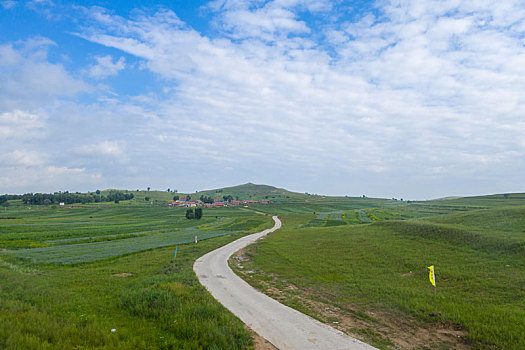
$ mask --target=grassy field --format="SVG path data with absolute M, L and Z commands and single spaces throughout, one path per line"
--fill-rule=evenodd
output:
M 202 220 L 188 220 L 184 218 L 184 209 L 132 205 L 103 205 L 60 207 L 10 207 L 4 210 L 0 223 L 0 310 L 0 348 L 13 349 L 152 349 L 247 349 L 253 345 L 252 336 L 240 321 L 218 303 L 199 283 L 192 269 L 194 260 L 207 252 L 248 233 L 272 226 L 271 218 L 235 208 L 207 210 Z M 188 244 L 196 234 L 200 242 Z M 173 258 L 175 246 L 179 247 L 177 257 Z
M 244 252 L 246 256 L 233 258 L 232 266 L 251 283 L 281 301 L 381 348 L 523 349 L 525 329 L 525 194 L 510 194 L 416 202 L 357 197 L 330 197 L 297 193 L 262 185 L 247 185 L 195 193 L 220 198 L 228 194 L 243 199 L 271 199 L 275 204 L 207 209 L 202 220 L 186 220 L 184 208 L 170 208 L 165 204 L 175 193 L 165 191 L 132 191 L 136 198 L 128 201 L 59 206 L 23 206 L 20 200 L 11 200 L 0 212 L 0 348 L 21 349 L 105 348 L 110 349 L 245 349 L 253 346 L 252 336 L 242 323 L 213 299 L 197 280 L 191 267 L 196 258 L 242 235 L 272 226 L 271 214 L 281 214 L 284 228 Z M 428 280 L 428 265 L 436 266 L 437 288 L 432 287 Z M 179 248 L 177 258 L 173 257 L 175 247 Z M 199 244 L 191 243 L 197 235 Z
M 267 239 L 246 250 L 242 263 L 245 269 L 236 269 L 250 283 L 283 302 L 352 334 L 381 348 L 436 348 L 525 349 L 525 231 L 525 200 L 519 194 L 506 198 L 497 195 L 490 198 L 469 198 L 410 204 L 386 208 L 363 209 L 367 216 L 375 219 L 369 224 L 326 225 L 334 213 L 316 216 L 313 221 L 325 221 L 323 225 L 308 227 L 312 220 L 312 215 L 283 215 L 283 228 Z M 429 283 L 427 266 L 435 265 L 437 282 L 436 289 Z M 233 258 L 232 267 L 238 266 Z M 399 220 L 411 217 L 419 219 Z M 388 215 L 395 211 L 399 215 Z

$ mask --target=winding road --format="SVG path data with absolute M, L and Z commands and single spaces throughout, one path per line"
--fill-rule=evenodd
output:
M 275 223 L 273 228 L 243 237 L 231 243 L 206 254 L 195 261 L 193 268 L 201 284 L 205 286 L 214 297 L 253 330 L 281 350 L 288 349 L 343 349 L 368 350 L 376 348 L 351 337 L 335 329 L 278 302 L 255 289 L 235 274 L 228 265 L 228 260 L 231 255 L 269 233 L 278 230 L 281 226 L 281 222 L 277 216 L 273 216 Z

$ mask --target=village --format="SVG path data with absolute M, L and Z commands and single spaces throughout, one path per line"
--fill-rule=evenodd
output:
M 168 202 L 168 206 L 173 207 L 194 207 L 213 208 L 217 207 L 238 206 L 247 206 L 250 204 L 272 204 L 276 202 L 267 200 L 257 200 L 259 201 L 251 200 L 215 200 L 211 203 L 200 200 L 190 200 L 189 201 L 187 197 L 183 197 L 177 200 Z

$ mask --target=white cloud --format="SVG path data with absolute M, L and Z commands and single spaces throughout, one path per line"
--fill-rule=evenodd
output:
M 216 186 L 201 170 L 210 168 L 218 182 L 259 181 L 316 192 L 359 194 L 390 196 L 389 192 L 402 187 L 402 197 L 426 197 L 483 192 L 489 178 L 494 180 L 493 191 L 506 190 L 510 180 L 499 185 L 498 179 L 515 179 L 516 189 L 525 184 L 520 176 L 524 170 L 523 116 L 525 111 L 525 48 L 525 4 L 512 0 L 496 1 L 378 1 L 376 10 L 350 22 L 331 16 L 341 2 L 286 0 L 263 1 L 225 0 L 211 2 L 207 8 L 219 30 L 209 37 L 189 27 L 168 9 L 155 13 L 135 12 L 130 18 L 120 17 L 100 8 L 81 9 L 89 18 L 78 35 L 93 42 L 122 51 L 139 59 L 137 66 L 156 75 L 159 89 L 129 98 L 120 95 L 102 96 L 91 106 L 75 101 L 75 95 L 90 88 L 60 65 L 49 61 L 47 51 L 54 42 L 0 46 L 0 73 L 6 80 L 0 91 L 0 132 L 12 136 L 22 130 L 40 130 L 45 124 L 52 146 L 45 145 L 49 163 L 69 169 L 83 169 L 87 183 L 114 181 L 113 186 L 140 186 L 139 181 L 174 181 L 174 169 L 185 168 L 184 175 L 175 179 L 183 185 Z M 123 68 L 136 69 L 113 54 L 99 54 L 88 75 L 96 79 L 117 75 Z M 116 165 L 131 159 L 140 174 Z M 38 107 L 52 104 L 68 100 L 41 113 Z M 33 78 L 37 69 L 47 72 L 39 80 Z M 23 148 L 20 144 L 7 147 L 7 153 Z
M 219 0 L 210 2 L 207 7 L 218 14 L 218 18 L 217 25 L 231 36 L 237 39 L 244 38 L 261 39 L 267 41 L 272 41 L 284 38 L 290 34 L 305 34 L 310 33 L 310 29 L 305 21 L 299 19 L 297 12 L 299 9 L 308 11 L 313 13 L 322 12 L 327 12 L 332 9 L 332 5 L 330 1 L 320 0 L 284 0 L 262 1 L 230 0 Z
M 18 4 L 18 2 L 16 1 L 1 1 L 0 4 L 4 9 L 8 10 L 13 8 L 17 6 Z
M 2 164 L 2 166 L 25 166 L 30 167 L 41 166 L 46 164 L 47 155 L 37 152 L 25 150 L 19 149 L 21 150 L 15 150 L 11 152 L 6 153 L 0 156 L 0 161 Z
M 519 92 L 525 88 L 525 76 L 520 64 L 525 53 L 518 28 L 519 17 L 510 13 L 523 13 L 524 6 L 509 0 L 500 5 L 457 1 L 423 3 L 412 1 L 386 3 L 377 17 L 370 15 L 354 23 L 340 23 L 326 32 L 337 57 L 333 57 L 314 41 L 303 36 L 312 31 L 299 16 L 300 1 L 273 1 L 254 3 L 242 1 L 216 1 L 209 6 L 218 14 L 219 25 L 238 41 L 208 38 L 180 24 L 170 26 L 154 16 L 133 21 L 106 16 L 106 28 L 83 34 L 87 39 L 115 48 L 144 59 L 146 68 L 163 77 L 176 80 L 175 96 L 161 103 L 159 129 L 187 133 L 196 139 L 209 138 L 214 140 L 214 148 L 235 156 L 226 158 L 239 164 L 250 159 L 268 163 L 285 164 L 298 170 L 314 163 L 332 171 L 357 169 L 388 174 L 417 166 L 419 176 L 425 177 L 425 169 L 443 169 L 469 175 L 484 168 L 511 161 L 515 156 L 505 150 L 517 147 L 519 141 L 509 142 L 509 134 L 497 126 L 516 124 L 525 111 L 525 100 Z M 208 127 L 210 131 L 183 127 L 193 120 Z M 191 146 L 205 155 L 207 149 L 190 142 Z M 321 11 L 330 6 L 320 6 L 314 9 Z M 224 138 L 214 136 L 219 129 Z M 258 40 L 273 41 L 271 46 Z
M 46 191 L 71 190 L 83 187 L 86 191 L 90 186 L 94 186 L 100 179 L 99 174 L 91 174 L 83 168 L 70 168 L 63 166 L 46 165 L 44 166 L 36 166 L 28 168 L 20 166 L 14 167 L 2 167 L 2 172 L 0 176 L 0 182 L 5 189 L 10 193 L 44 192 Z
M 47 38 L 34 38 L 23 42 L 18 42 L 15 46 L 11 44 L 0 45 L 0 78 L 2 82 L 0 86 L 0 111 L 11 111 L 16 109 L 29 110 L 38 108 L 58 98 L 72 97 L 82 92 L 90 91 L 90 86 L 72 77 L 60 63 L 52 63 L 47 59 L 49 47 L 57 44 Z
M 44 127 L 46 118 L 41 115 L 33 113 L 21 111 L 22 110 L 14 110 L 9 112 L 0 113 L 0 136 L 5 140 L 9 140 L 14 138 L 22 140 L 30 138 L 38 138 L 44 135 L 45 133 Z
M 84 173 L 87 170 L 83 168 L 70 168 L 62 166 L 49 166 L 45 168 L 45 170 L 49 175 L 53 177 L 61 175 L 76 175 Z
M 101 156 L 121 157 L 124 153 L 123 145 L 122 147 L 119 142 L 113 141 L 108 141 L 107 140 L 94 144 L 90 144 L 75 148 L 78 154 L 88 155 Z
M 93 78 L 98 79 L 103 79 L 108 77 L 117 75 L 121 70 L 125 69 L 125 61 L 124 57 L 122 57 L 113 63 L 113 58 L 109 55 L 104 56 L 96 57 L 94 58 L 98 62 L 90 68 L 88 75 Z

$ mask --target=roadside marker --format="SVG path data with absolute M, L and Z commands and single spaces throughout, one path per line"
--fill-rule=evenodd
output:
M 175 250 L 174 257 L 176 257 L 177 256 L 178 246 Z
M 195 242 L 196 244 L 198 240 L 197 239 L 197 234 L 195 237 Z
M 434 266 L 435 265 L 432 265 L 428 267 L 429 271 L 429 279 L 431 284 L 435 287 L 436 287 L 435 279 Z

